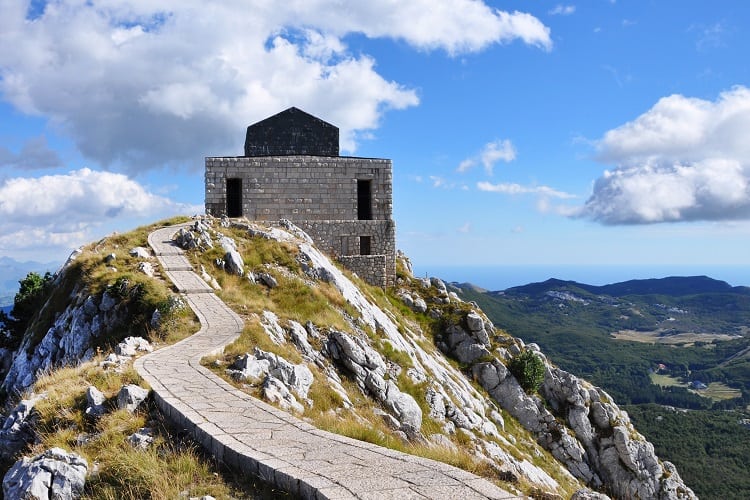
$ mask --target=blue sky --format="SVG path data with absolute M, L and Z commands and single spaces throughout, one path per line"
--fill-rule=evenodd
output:
M 750 38 L 750 2 L 589 0 L 585 2 L 437 0 L 345 2 L 326 0 L 275 2 L 124 1 L 0 1 L 0 255 L 20 260 L 62 261 L 73 248 L 103 236 L 177 213 L 198 213 L 203 211 L 203 157 L 242 154 L 245 126 L 294 105 L 341 127 L 343 154 L 394 159 L 394 207 L 398 244 L 419 267 L 448 265 L 641 266 L 679 265 L 696 271 L 716 265 L 747 266 L 750 237 L 750 68 L 746 61 Z

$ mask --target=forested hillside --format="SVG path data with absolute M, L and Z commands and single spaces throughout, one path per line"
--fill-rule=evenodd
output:
M 496 325 L 513 335 L 538 344 L 559 366 L 600 386 L 626 405 L 638 426 L 654 443 L 659 454 L 677 465 L 701 498 L 746 498 L 750 491 L 750 485 L 744 483 L 750 461 L 750 446 L 742 445 L 750 436 L 750 429 L 741 425 L 750 402 L 750 339 L 747 326 L 750 322 L 750 295 L 746 287 L 732 287 L 723 282 L 704 277 L 637 280 L 600 287 L 557 280 L 517 287 L 500 292 L 488 292 L 469 285 L 454 285 L 464 299 L 476 301 Z M 665 412 L 664 405 L 691 410 L 687 412 Z

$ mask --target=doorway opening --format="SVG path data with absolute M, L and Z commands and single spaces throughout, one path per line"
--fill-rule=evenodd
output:
M 242 204 L 242 178 L 228 178 L 226 183 L 227 217 L 240 217 L 243 215 Z
M 371 180 L 357 180 L 357 215 L 359 220 L 372 220 L 372 203 Z

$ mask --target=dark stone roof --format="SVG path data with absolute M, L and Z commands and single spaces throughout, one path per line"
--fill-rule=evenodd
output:
M 245 156 L 279 156 L 294 155 L 339 156 L 339 129 L 324 121 L 295 107 L 290 107 L 284 111 L 251 125 L 247 129 L 245 145 Z

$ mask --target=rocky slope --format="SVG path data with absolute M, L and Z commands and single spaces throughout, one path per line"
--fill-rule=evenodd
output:
M 556 367 L 533 345 L 527 345 L 495 328 L 479 308 L 448 291 L 442 280 L 413 278 L 407 258 L 400 257 L 397 287 L 386 292 L 369 287 L 331 263 L 297 227 L 283 221 L 275 227 L 202 219 L 178 235 L 179 244 L 190 251 L 194 265 L 248 324 L 248 337 L 209 364 L 250 391 L 320 425 L 331 418 L 365 423 L 402 447 L 447 451 L 453 458 L 459 450 L 506 488 L 535 496 L 593 498 L 593 489 L 615 498 L 695 498 L 672 465 L 655 457 L 652 446 L 634 429 L 627 416 L 604 391 Z M 92 356 L 104 338 L 132 332 L 124 327 L 136 311 L 157 323 L 175 298 L 161 297 L 159 303 L 133 300 L 132 285 L 104 272 L 97 277 L 107 285 L 81 284 L 69 264 L 57 278 L 59 287 L 69 290 L 66 301 L 57 297 L 55 314 L 47 314 L 49 326 L 27 334 L 4 375 L 3 388 L 9 396 L 28 388 L 39 373 Z M 543 382 L 528 394 L 508 367 L 523 352 L 532 351 L 543 364 Z M 128 263 L 144 272 L 147 255 Z

